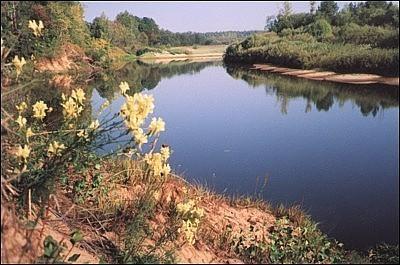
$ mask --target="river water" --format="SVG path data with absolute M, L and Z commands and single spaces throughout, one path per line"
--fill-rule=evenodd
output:
M 132 89 L 153 95 L 155 99 L 155 115 L 163 118 L 166 123 L 166 132 L 161 135 L 161 142 L 170 145 L 173 151 L 171 165 L 174 171 L 192 182 L 201 183 L 219 192 L 231 195 L 247 195 L 260 196 L 274 204 L 299 204 L 317 221 L 324 232 L 342 242 L 349 248 L 363 249 L 380 242 L 399 244 L 399 181 L 398 124 L 399 120 L 398 87 L 341 85 L 286 77 L 273 74 L 263 74 L 237 67 L 228 67 L 219 62 L 177 62 L 162 65 L 133 62 L 110 78 L 96 82 L 92 97 L 92 108 L 96 109 L 107 99 L 111 101 L 110 113 L 117 113 L 123 101 L 118 90 L 119 81 L 127 81 Z

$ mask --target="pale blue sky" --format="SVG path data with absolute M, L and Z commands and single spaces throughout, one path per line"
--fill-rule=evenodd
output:
M 126 10 L 139 17 L 150 17 L 154 19 L 160 27 L 175 32 L 183 32 L 187 31 L 200 32 L 235 30 L 261 30 L 264 28 L 266 16 L 277 14 L 282 2 L 283 1 L 269 2 L 221 2 L 176 2 L 138 2 L 117 1 L 109 2 L 88 2 L 82 1 L 85 11 L 85 20 L 90 21 L 103 12 L 112 20 L 118 13 Z M 292 3 L 293 12 L 309 12 L 309 1 L 297 1 Z M 339 7 L 343 7 L 347 2 L 338 2 Z

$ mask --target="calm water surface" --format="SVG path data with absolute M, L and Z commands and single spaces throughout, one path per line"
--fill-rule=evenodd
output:
M 165 66 L 133 65 L 118 76 L 114 76 L 114 85 L 99 83 L 93 93 L 92 108 L 98 108 L 106 98 L 111 99 L 111 112 L 117 113 L 124 100 L 114 88 L 125 79 L 135 89 L 155 96 L 155 115 L 163 118 L 166 123 L 166 131 L 161 138 L 161 143 L 168 143 L 174 152 L 171 158 L 171 164 L 174 170 L 193 182 L 204 183 L 218 191 L 236 195 L 261 193 L 262 197 L 274 203 L 299 204 L 317 221 L 324 232 L 344 243 L 347 247 L 362 249 L 382 241 L 398 244 L 399 217 L 398 88 L 364 87 L 341 85 L 296 79 L 275 75 L 260 74 L 233 67 L 225 67 L 220 63 L 196 63 L 186 64 L 179 63 Z M 262 188 L 263 180 L 267 180 L 266 186 Z

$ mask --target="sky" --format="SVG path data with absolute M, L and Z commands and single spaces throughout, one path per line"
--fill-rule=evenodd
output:
M 175 32 L 184 32 L 188 31 L 197 32 L 207 32 L 237 30 L 263 30 L 265 24 L 266 16 L 271 15 L 276 15 L 283 1 L 269 2 L 254 1 L 238 2 L 220 1 L 216 2 L 202 1 L 172 2 L 159 1 L 147 2 L 141 1 L 129 2 L 125 1 L 101 2 L 88 2 L 82 1 L 85 11 L 85 17 L 86 21 L 92 21 L 95 17 L 100 16 L 103 11 L 109 19 L 114 19 L 117 14 L 126 10 L 139 17 L 148 17 L 153 18 L 160 27 Z M 292 8 L 294 12 L 309 12 L 309 1 L 297 1 L 292 3 Z M 349 2 L 337 2 L 340 8 Z

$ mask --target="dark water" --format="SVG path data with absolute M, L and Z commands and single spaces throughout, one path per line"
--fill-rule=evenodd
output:
M 274 203 L 299 204 L 317 221 L 324 232 L 342 242 L 349 248 L 361 249 L 383 241 L 398 244 L 399 218 L 398 88 L 377 86 L 369 87 L 342 85 L 297 79 L 275 75 L 259 74 L 235 67 L 225 67 L 220 63 L 178 63 L 160 66 L 132 64 L 106 81 L 98 83 L 93 95 L 93 108 L 97 108 L 107 97 L 112 101 L 111 112 L 118 112 L 123 100 L 118 94 L 119 81 L 127 81 L 134 90 L 144 90 L 155 97 L 155 115 L 165 119 L 167 131 L 161 136 L 161 142 L 169 144 L 174 152 L 171 159 L 172 168 L 190 180 L 206 184 L 218 191 L 230 194 L 255 194 L 260 192 L 264 198 Z M 267 179 L 267 185 L 261 190 L 263 180 Z

